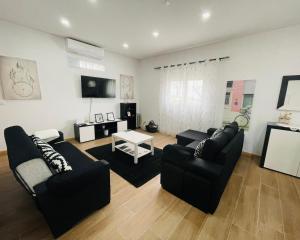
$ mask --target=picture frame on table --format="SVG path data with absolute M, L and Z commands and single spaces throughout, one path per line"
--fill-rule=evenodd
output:
M 104 122 L 104 119 L 102 113 L 98 113 L 100 114 L 95 114 L 95 121 L 96 123 L 100 123 Z
M 110 113 L 106 113 L 107 117 L 107 121 L 115 121 L 114 113 L 112 112 L 108 112 Z

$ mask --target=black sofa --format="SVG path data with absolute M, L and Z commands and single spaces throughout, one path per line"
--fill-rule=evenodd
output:
M 244 138 L 244 131 L 241 129 L 239 130 L 236 122 L 224 127 L 224 131 L 213 140 L 206 141 L 203 150 L 202 158 L 194 158 L 195 149 L 199 142 L 206 138 L 210 138 L 216 129 L 211 128 L 205 133 L 192 130 L 188 130 L 177 135 L 177 144 L 172 145 L 168 145 L 163 149 L 161 178 L 161 184 L 163 188 L 182 199 L 205 212 L 213 214 L 219 203 L 220 199 L 237 161 L 240 157 L 242 151 Z
M 44 216 L 54 236 L 56 238 L 71 228 L 82 219 L 94 211 L 106 205 L 110 202 L 110 179 L 109 166 L 106 161 L 94 161 L 84 154 L 70 143 L 62 141 L 64 136 L 60 132 L 60 138 L 49 142 L 55 150 L 65 157 L 72 167 L 72 171 L 53 175 L 45 181 L 33 187 L 35 193 L 31 194 L 36 203 L 38 208 Z M 42 158 L 40 151 L 21 127 L 17 126 L 6 128 L 4 133 L 7 146 L 7 151 L 10 167 L 19 182 L 28 190 L 16 173 L 15 169 L 20 164 L 35 158 Z

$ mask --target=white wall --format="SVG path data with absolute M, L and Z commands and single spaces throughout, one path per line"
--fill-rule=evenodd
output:
M 246 134 L 244 147 L 244 151 L 259 154 L 261 154 L 267 121 L 278 121 L 279 112 L 276 108 L 281 82 L 283 75 L 300 75 L 300 25 L 291 27 L 258 34 L 202 47 L 193 48 L 183 51 L 142 60 L 139 71 L 140 78 L 138 83 L 139 87 L 140 105 L 142 120 L 147 121 L 153 119 L 159 122 L 159 70 L 153 70 L 153 67 L 168 65 L 216 57 L 230 56 L 231 60 L 223 64 L 221 76 L 224 81 L 233 80 L 257 80 L 250 129 Z M 300 126 L 300 113 L 294 113 L 292 123 Z
M 103 63 L 107 71 L 103 72 L 99 72 L 83 71 L 69 66 L 67 56 L 65 49 L 65 42 L 63 38 L 58 37 L 3 21 L 0 21 L 0 55 L 5 56 L 18 57 L 37 61 L 42 98 L 41 100 L 11 101 L 2 100 L 2 91 L 0 88 L 0 150 L 6 148 L 4 140 L 3 131 L 6 127 L 17 124 L 22 126 L 28 133 L 32 133 L 37 130 L 48 128 L 56 128 L 62 130 L 67 138 L 73 136 L 73 124 L 76 119 L 88 119 L 89 107 L 90 99 L 81 99 L 80 80 L 80 74 L 112 78 L 117 80 L 117 98 L 113 99 L 94 99 L 92 113 L 99 113 L 114 112 L 117 118 L 119 115 L 119 104 L 121 100 L 119 98 L 119 74 L 133 75 L 135 79 L 135 84 L 138 80 L 137 73 L 138 64 L 137 60 L 106 51 Z M 135 93 L 137 97 L 137 91 Z

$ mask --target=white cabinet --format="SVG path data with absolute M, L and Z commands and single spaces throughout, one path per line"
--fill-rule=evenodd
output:
M 119 121 L 117 124 L 117 132 L 120 132 L 128 130 L 127 129 L 127 121 L 126 120 L 124 121 Z
M 79 141 L 81 142 L 85 142 L 93 140 L 95 140 L 95 132 L 94 125 L 90 126 L 86 126 L 82 127 L 79 128 Z
M 266 138 L 268 137 L 267 141 L 265 141 L 265 155 L 264 162 L 263 166 L 270 169 L 285 173 L 291 175 L 300 177 L 300 132 L 297 131 L 293 131 L 288 128 L 287 129 L 281 128 L 272 127 L 268 126 L 269 130 L 267 130 L 267 134 Z

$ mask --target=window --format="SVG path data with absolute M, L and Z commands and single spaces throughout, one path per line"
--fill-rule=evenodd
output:
M 187 91 L 186 95 L 188 99 L 195 100 L 199 100 L 201 99 L 201 95 L 202 91 L 203 81 L 201 80 L 189 80 L 187 83 Z
M 250 107 L 252 106 L 254 94 L 244 94 L 243 103 L 243 108 Z
M 233 81 L 227 81 L 227 86 L 225 87 L 229 88 L 232 88 L 233 84 Z
M 226 92 L 225 99 L 225 105 L 229 105 L 230 101 L 230 92 Z
M 180 100 L 184 99 L 187 100 L 200 100 L 201 98 L 202 89 L 203 85 L 203 81 L 201 80 L 189 80 L 185 82 L 183 81 L 175 81 L 171 82 L 170 96 L 175 100 L 177 99 Z

